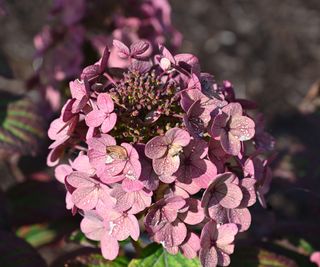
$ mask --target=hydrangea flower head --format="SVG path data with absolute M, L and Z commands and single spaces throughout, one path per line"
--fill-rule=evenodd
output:
M 138 218 L 144 217 L 144 228 L 151 240 L 162 245 L 167 252 L 173 254 L 182 253 L 188 258 L 199 256 L 203 266 L 228 266 L 234 247 L 233 242 L 236 234 L 247 230 L 251 223 L 250 207 L 267 192 L 270 180 L 270 171 L 266 159 L 261 159 L 263 151 L 255 142 L 255 123 L 246 112 L 244 102 L 231 97 L 233 88 L 227 83 L 219 84 L 208 73 L 202 73 L 198 59 L 190 54 L 173 55 L 162 45 L 155 57 L 149 52 L 151 44 L 141 39 L 128 46 L 117 40 L 111 50 L 117 51 L 117 61 L 110 57 L 107 47 L 101 60 L 84 69 L 80 78 L 70 83 L 71 97 L 65 105 L 59 118 L 53 121 L 48 133 L 53 142 L 49 156 L 51 165 L 57 165 L 65 153 L 70 164 L 60 164 L 55 171 L 56 177 L 67 189 L 67 208 L 84 216 L 80 226 L 86 237 L 100 242 L 103 257 L 112 260 L 117 256 L 121 248 L 118 242 L 130 237 L 137 241 L 143 228 L 139 227 Z M 203 226 L 200 238 L 196 231 Z

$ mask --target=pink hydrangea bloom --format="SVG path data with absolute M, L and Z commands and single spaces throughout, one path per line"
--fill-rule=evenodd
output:
M 114 104 L 109 94 L 105 93 L 99 95 L 97 99 L 97 109 L 94 109 L 86 115 L 86 124 L 90 127 L 97 127 L 101 126 L 101 131 L 104 133 L 108 133 L 115 126 L 117 118 L 116 114 L 112 111 L 114 111 Z
M 179 169 L 180 163 L 180 159 L 179 155 L 184 147 L 187 146 L 190 141 L 190 136 L 187 131 L 176 128 L 174 128 L 166 132 L 165 136 L 158 136 L 153 138 L 146 144 L 145 151 L 146 156 L 153 160 L 153 167 L 156 173 L 161 177 L 166 177 L 171 175 Z
M 201 233 L 200 242 L 201 247 L 199 256 L 201 261 L 202 265 L 206 267 L 227 266 L 230 264 L 230 259 L 229 255 L 234 252 L 234 240 L 237 233 L 238 229 L 236 225 L 231 223 L 219 226 L 213 221 L 209 221 L 203 228 Z
M 251 215 L 247 207 L 252 206 L 256 201 L 255 185 L 256 181 L 251 178 L 247 178 L 240 180 L 231 173 L 225 173 L 216 177 L 215 179 L 205 192 L 202 199 L 202 205 L 206 210 L 210 218 L 221 224 L 230 223 L 236 224 L 239 228 L 239 232 L 247 231 L 251 223 Z
M 183 152 L 181 155 L 181 163 L 178 171 L 173 174 L 173 176 L 176 180 L 176 185 L 186 190 L 190 194 L 195 194 L 201 189 L 207 188 L 210 183 L 217 173 L 217 170 L 214 164 L 206 158 L 208 150 L 208 144 L 204 141 L 200 139 L 192 139 L 188 145 L 189 146 L 184 147 Z
M 100 200 L 108 203 L 113 207 L 113 200 L 109 193 L 110 189 L 108 186 L 103 184 L 97 180 L 92 178 L 89 174 L 81 172 L 75 171 L 67 176 L 66 180 L 67 184 L 76 189 L 72 191 L 72 200 L 76 207 L 83 210 L 90 210 L 95 208 Z
M 145 230 L 152 241 L 159 243 L 171 254 L 183 253 L 189 259 L 199 255 L 204 266 L 229 265 L 229 256 L 233 251 L 233 241 L 236 234 L 248 230 L 251 223 L 250 207 L 255 204 L 257 197 L 261 201 L 269 188 L 271 173 L 264 152 L 255 142 L 255 125 L 243 109 L 253 107 L 250 103 L 236 98 L 233 88 L 228 82 L 220 86 L 210 74 L 202 73 L 198 59 L 190 54 L 173 55 L 162 45 L 158 55 L 150 54 L 151 43 L 135 40 L 131 46 L 119 41 L 114 41 L 114 48 L 105 48 L 101 60 L 84 69 L 79 79 L 70 83 L 71 97 L 63 107 L 60 117 L 52 123 L 48 133 L 53 142 L 47 164 L 57 164 L 64 154 L 68 163 L 57 166 L 55 172 L 56 178 L 67 187 L 66 200 L 67 208 L 84 216 L 80 227 L 87 237 L 100 242 L 103 256 L 112 260 L 119 254 L 119 242 L 130 237 L 134 240 L 138 240 L 141 230 L 137 218 L 144 218 Z M 194 230 L 202 227 L 206 223 L 200 239 Z M 139 23 L 133 19 L 129 24 Z M 120 60 L 113 60 L 114 55 Z
M 125 211 L 130 213 L 131 214 L 136 214 L 142 211 L 146 208 L 151 206 L 151 200 L 152 192 L 145 189 L 143 189 L 135 191 L 130 191 L 128 192 L 124 190 L 121 186 L 115 186 L 110 194 L 110 195 L 116 199 L 115 209 L 121 211 Z
M 112 226 L 109 221 L 106 221 L 95 211 L 84 212 L 84 217 L 80 224 L 81 230 L 86 236 L 88 238 L 96 241 L 100 241 L 102 254 L 106 259 L 110 260 L 114 260 L 118 256 L 119 250 L 119 245 L 117 239 L 111 234 Z
M 243 116 L 243 111 L 241 105 L 238 103 L 231 103 L 226 106 L 222 108 L 221 113 L 216 116 L 213 123 L 211 130 L 212 137 L 216 139 L 220 140 L 223 148 L 228 154 L 236 156 L 240 153 L 241 147 L 241 142 L 249 140 L 254 136 L 255 132 L 255 125 L 253 120 L 246 116 Z

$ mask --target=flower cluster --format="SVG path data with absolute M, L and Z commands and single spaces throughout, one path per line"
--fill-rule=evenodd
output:
M 128 43 L 134 42 L 140 39 L 149 40 L 155 48 L 158 43 L 168 43 L 171 47 L 176 48 L 180 46 L 181 36 L 173 27 L 171 23 L 171 8 L 167 0 L 152 0 L 142 1 L 138 0 L 120 1 L 106 1 L 98 0 L 94 1 L 80 0 L 75 1 L 71 0 L 54 0 L 52 9 L 49 15 L 48 22 L 34 38 L 34 44 L 36 49 L 35 62 L 37 69 L 36 74 L 30 80 L 29 85 L 41 88 L 52 108 L 56 111 L 60 106 L 60 97 L 59 90 L 64 86 L 64 82 L 79 76 L 85 59 L 83 54 L 90 55 L 92 61 L 97 59 L 97 54 L 101 56 L 106 43 L 111 46 L 113 38 Z M 126 63 L 111 52 L 111 59 L 109 64 L 122 64 Z
M 128 46 L 115 39 L 111 48 L 122 61 L 110 68 L 110 49 L 106 48 L 101 59 L 83 70 L 80 79 L 70 82 L 71 97 L 64 105 L 60 117 L 52 122 L 48 135 L 53 141 L 47 163 L 55 168 L 56 179 L 65 184 L 67 190 L 66 201 L 68 209 L 83 215 L 81 230 L 90 239 L 100 241 L 103 257 L 112 260 L 118 256 L 119 242 L 130 237 L 137 241 L 141 232 L 145 228 L 151 240 L 160 244 L 171 254 L 182 253 L 188 258 L 199 256 L 203 266 L 227 266 L 234 249 L 234 239 L 237 234 L 247 230 L 251 223 L 251 215 L 248 208 L 254 204 L 257 198 L 265 205 L 264 195 L 268 192 L 271 179 L 268 154 L 272 150 L 274 141 L 270 135 L 264 132 L 264 125 L 259 126 L 246 110 L 256 107 L 253 103 L 235 97 L 234 90 L 229 81 L 219 85 L 210 74 L 202 72 L 197 58 L 190 54 L 172 55 L 166 47 L 160 45 L 158 54 L 153 56 L 150 51 L 151 43 L 144 41 L 137 41 Z M 69 164 L 59 163 L 63 157 L 69 160 Z M 144 219 L 144 228 L 138 222 Z

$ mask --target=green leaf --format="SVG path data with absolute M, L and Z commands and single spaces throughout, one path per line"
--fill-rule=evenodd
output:
M 298 247 L 302 249 L 306 254 L 312 254 L 315 250 L 310 243 L 309 243 L 305 240 L 304 239 L 300 239 L 299 242 L 299 243 Z
M 180 252 L 176 255 L 172 255 L 167 252 L 160 246 L 154 251 L 155 247 L 153 244 L 151 248 L 151 246 L 146 250 L 149 250 L 148 253 L 153 252 L 149 256 L 138 259 L 134 259 L 130 262 L 128 266 L 131 267 L 174 267 L 201 267 L 201 265 L 198 259 L 188 259 L 184 257 Z
M 57 222 L 42 224 L 35 224 L 33 225 L 20 227 L 16 232 L 17 236 L 22 238 L 34 247 L 39 247 L 57 240 L 65 235 L 65 233 L 73 229 L 75 225 L 72 221 L 66 220 L 62 220 Z

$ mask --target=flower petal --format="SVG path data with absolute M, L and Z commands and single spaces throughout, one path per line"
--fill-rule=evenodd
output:
M 72 194 L 72 200 L 75 205 L 76 206 L 81 209 L 86 210 L 90 210 L 94 208 L 95 208 L 98 202 L 98 195 L 99 193 L 97 188 L 90 186 L 92 187 L 81 187 L 76 189 Z
M 109 260 L 113 260 L 118 256 L 119 250 L 119 245 L 117 241 L 114 237 L 110 236 L 107 232 L 102 236 L 101 243 L 101 249 L 103 257 Z
M 100 110 L 104 111 L 105 113 L 109 113 L 113 112 L 114 108 L 114 104 L 112 99 L 110 95 L 107 93 L 102 93 L 98 95 L 97 100 L 97 104 Z
M 225 151 L 227 153 L 235 156 L 239 155 L 239 154 L 241 150 L 241 145 L 240 140 L 233 136 L 230 132 L 228 133 L 224 131 L 222 131 L 222 133 L 220 137 L 222 147 Z
M 93 110 L 87 114 L 85 118 L 85 120 L 86 124 L 90 127 L 97 127 L 101 125 L 105 119 L 106 119 L 107 115 L 104 111 L 98 110 Z
M 178 156 L 173 156 L 167 155 L 163 157 L 158 159 L 153 159 L 153 168 L 156 174 L 161 175 L 169 177 L 175 172 L 179 169 L 180 161 L 180 157 Z
M 116 113 L 112 113 L 108 115 L 103 122 L 101 126 L 101 130 L 103 133 L 107 133 L 111 131 L 114 127 L 115 126 L 117 121 L 117 117 Z
M 145 154 L 148 158 L 153 159 L 160 158 L 164 156 L 168 149 L 168 144 L 163 136 L 157 136 L 148 141 L 145 147 Z
M 255 133 L 255 125 L 253 120 L 245 116 L 234 116 L 231 118 L 230 127 L 230 133 L 240 141 L 246 141 L 252 139 Z
M 118 52 L 118 56 L 123 59 L 127 59 L 130 55 L 130 51 L 128 47 L 123 43 L 122 42 L 117 40 L 113 40 L 113 46 L 117 48 Z

